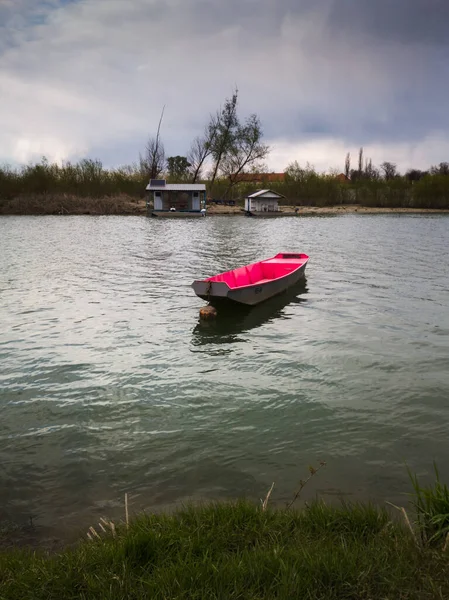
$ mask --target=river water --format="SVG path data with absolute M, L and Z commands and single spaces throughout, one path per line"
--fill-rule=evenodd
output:
M 125 491 L 129 494 L 131 511 L 143 508 L 158 509 L 189 500 L 263 496 L 274 481 L 273 502 L 287 501 L 308 467 L 323 459 L 327 464 L 306 487 L 306 496 L 404 502 L 410 489 L 405 465 L 426 477 L 436 459 L 444 477 L 449 478 L 449 298 L 449 218 L 445 216 L 351 215 L 258 220 L 241 217 L 210 217 L 198 220 L 152 220 L 142 217 L 4 217 L 0 218 L 0 519 L 22 524 L 31 517 L 45 535 L 64 535 L 105 515 L 121 516 Z M 204 303 L 190 289 L 191 280 L 273 255 L 279 251 L 301 251 L 311 255 L 304 286 L 249 311 L 233 310 L 222 313 L 214 324 L 200 325 L 197 314 Z

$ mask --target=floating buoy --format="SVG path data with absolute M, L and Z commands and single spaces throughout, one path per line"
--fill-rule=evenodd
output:
M 216 318 L 217 314 L 217 311 L 213 306 L 210 305 L 203 307 L 199 310 L 200 319 L 208 320 Z

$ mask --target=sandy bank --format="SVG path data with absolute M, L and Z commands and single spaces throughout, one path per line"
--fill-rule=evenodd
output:
M 98 198 L 94 198 L 63 194 L 58 195 L 23 196 L 10 199 L 0 199 L 0 214 L 7 215 L 141 215 L 146 215 L 146 204 L 145 199 L 124 195 Z M 400 208 L 369 207 L 357 205 L 321 206 L 298 206 L 298 215 L 338 215 L 354 213 L 363 214 L 378 214 L 401 213 L 428 214 L 449 213 L 449 210 Z M 232 206 L 214 205 L 208 207 L 207 212 L 208 216 L 221 215 L 244 215 L 241 206 Z M 280 206 L 281 211 L 290 213 L 294 206 Z

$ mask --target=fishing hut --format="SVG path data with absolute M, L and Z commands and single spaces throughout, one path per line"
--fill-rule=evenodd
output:
M 146 188 L 147 196 L 147 216 L 160 217 L 176 218 L 183 217 L 204 217 L 206 214 L 206 185 L 197 183 L 175 183 L 177 184 L 168 183 L 163 179 L 151 179 L 149 184 Z

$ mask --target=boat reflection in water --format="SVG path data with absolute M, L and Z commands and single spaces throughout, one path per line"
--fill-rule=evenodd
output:
M 302 278 L 298 283 L 280 294 L 262 303 L 252 307 L 233 303 L 227 303 L 217 306 L 217 317 L 213 320 L 200 320 L 193 330 L 193 338 L 192 343 L 197 346 L 211 343 L 214 344 L 238 342 L 238 335 L 257 328 L 278 318 L 288 318 L 283 314 L 285 306 L 306 302 L 304 295 L 308 293 L 307 282 L 306 278 Z

